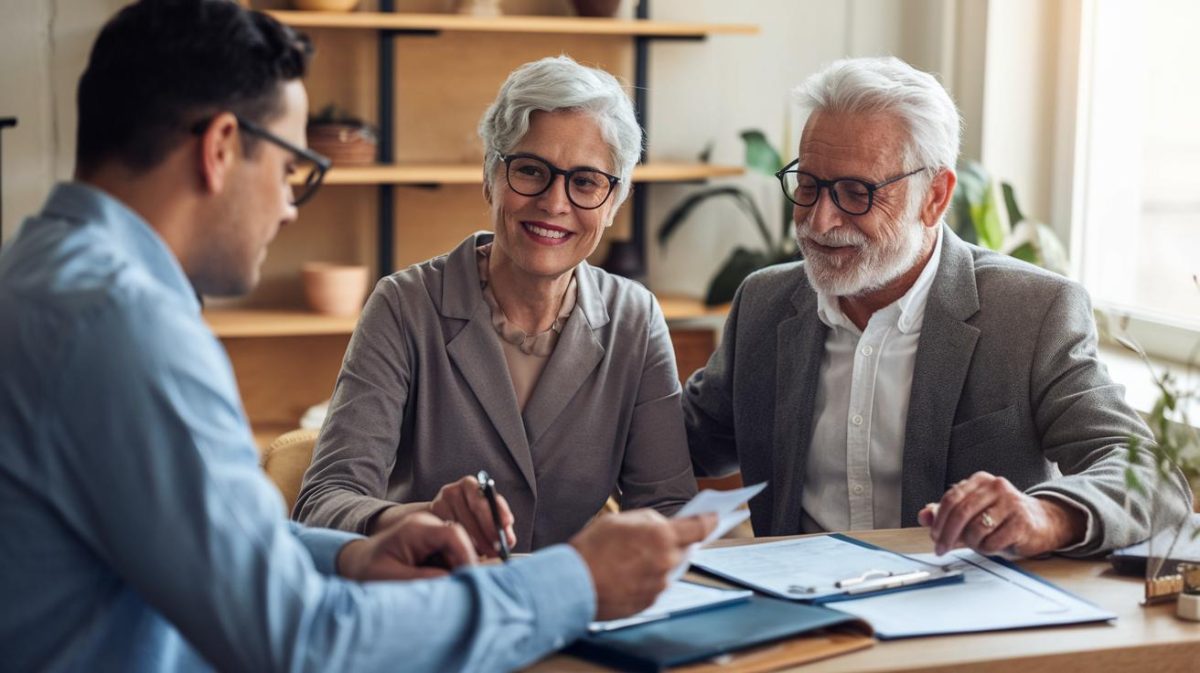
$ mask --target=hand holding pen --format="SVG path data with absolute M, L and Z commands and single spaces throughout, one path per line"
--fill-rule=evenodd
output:
M 513 527 L 514 517 L 504 497 L 498 494 L 494 483 L 484 470 L 474 476 L 467 476 L 441 488 L 438 494 L 430 504 L 430 511 L 440 518 L 461 524 L 468 534 L 481 557 L 504 557 L 517 542 Z M 486 496 L 481 479 L 491 484 L 490 488 L 493 498 Z

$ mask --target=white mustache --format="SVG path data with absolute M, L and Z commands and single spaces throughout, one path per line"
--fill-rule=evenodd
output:
M 837 227 L 819 235 L 813 232 L 810 223 L 804 223 L 797 228 L 797 238 L 808 240 L 827 247 L 856 246 L 866 245 L 869 241 L 863 233 L 846 226 Z

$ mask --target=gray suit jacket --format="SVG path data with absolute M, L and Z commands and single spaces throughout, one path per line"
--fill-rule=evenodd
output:
M 432 501 L 441 486 L 486 468 L 515 514 L 518 552 L 565 541 L 596 515 L 616 486 L 623 508 L 650 506 L 670 515 L 695 493 L 680 405 L 681 388 L 666 323 L 652 295 L 642 286 L 582 263 L 577 270 L 577 303 L 522 416 L 480 285 L 475 249 L 492 238 L 490 232 L 472 235 L 450 253 L 381 279 L 369 300 L 349 346 L 324 425 L 293 514 L 308 524 L 364 532 L 370 518 L 393 502 Z
M 928 300 L 916 358 L 903 452 L 901 519 L 905 526 L 917 525 L 916 513 L 928 502 L 937 502 L 951 485 L 981 469 L 1006 477 L 1020 489 L 1057 492 L 1087 507 L 1101 529 L 1090 544 L 1073 552 L 1083 555 L 1133 543 L 1149 535 L 1149 501 L 1132 493 L 1130 512 L 1125 513 L 1125 448 L 1131 435 L 1149 439 L 1149 430 L 1124 400 L 1124 388 L 1113 383 L 1097 357 L 1094 323 L 1088 296 L 1081 285 L 1012 258 L 969 245 L 945 229 L 941 260 Z M 733 304 L 720 349 L 686 384 L 684 407 L 691 453 L 698 476 L 714 476 L 741 469 L 745 483 L 770 482 L 751 504 L 753 526 L 758 535 L 796 534 L 801 526 L 801 496 L 827 328 L 817 317 L 817 298 L 799 262 L 758 271 L 743 283 Z M 1182 474 L 1168 489 L 1180 512 L 1192 500 Z M 1142 468 L 1143 484 L 1155 482 L 1150 468 Z

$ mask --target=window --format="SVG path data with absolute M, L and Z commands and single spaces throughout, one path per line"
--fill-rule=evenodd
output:
M 1081 196 L 1074 229 L 1081 278 L 1099 307 L 1135 319 L 1134 335 L 1151 351 L 1179 360 L 1188 358 L 1200 337 L 1200 289 L 1195 278 L 1200 272 L 1200 113 L 1200 41 L 1195 38 L 1195 26 L 1200 25 L 1200 4 L 1192 0 L 1155 0 L 1151 2 L 1092 0 L 1083 32 L 1082 82 L 1080 99 L 1081 145 L 1077 168 Z

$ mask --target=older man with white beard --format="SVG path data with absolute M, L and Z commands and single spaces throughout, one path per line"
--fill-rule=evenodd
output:
M 1097 359 L 1094 324 L 1086 290 L 1065 278 L 963 242 L 942 223 L 956 182 L 954 168 L 960 144 L 960 117 L 948 94 L 934 78 L 893 57 L 842 60 L 810 78 L 796 92 L 808 116 L 796 160 L 777 175 L 794 207 L 798 242 L 806 261 L 764 269 L 745 280 L 733 302 L 720 348 L 686 386 L 684 401 L 691 454 L 698 476 L 721 476 L 740 469 L 746 483 L 769 482 L 751 504 L 753 528 L 760 535 L 927 525 L 938 553 L 965 545 L 987 554 L 1005 550 L 1025 557 L 1053 551 L 1082 556 L 1137 542 L 1149 534 L 1150 502 L 1125 488 L 1126 447 L 1130 436 L 1149 440 L 1149 432 Z M 1180 515 L 1190 510 L 1191 492 L 1179 473 L 1160 495 Z M 1150 466 L 1137 466 L 1145 483 L 1153 479 Z

